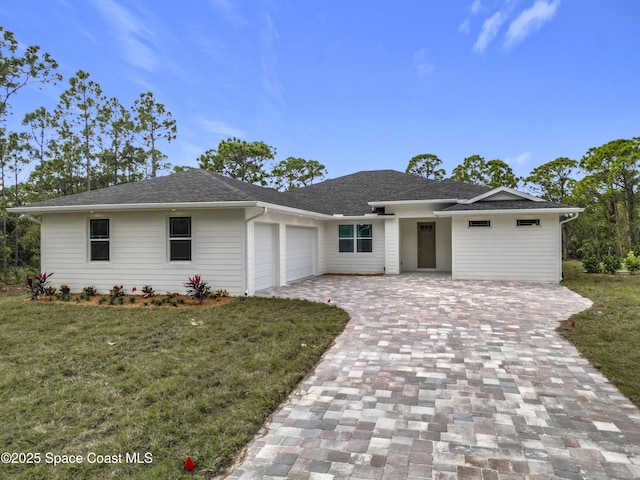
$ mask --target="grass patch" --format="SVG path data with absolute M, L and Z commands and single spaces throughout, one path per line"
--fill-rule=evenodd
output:
M 593 301 L 593 307 L 563 322 L 558 329 L 561 335 L 571 341 L 581 353 L 629 398 L 632 402 L 640 407 L 640 301 L 640 275 L 620 275 L 584 274 L 581 262 L 564 262 L 565 280 L 563 285 Z M 575 321 L 575 327 L 570 327 L 571 321 Z
M 209 478 L 224 471 L 271 414 L 315 364 L 348 322 L 348 314 L 339 308 L 311 302 L 280 299 L 248 298 L 214 308 L 188 309 L 113 308 L 59 303 L 26 302 L 20 297 L 0 298 L 0 444 L 5 452 L 41 452 L 42 462 L 35 465 L 0 465 L 0 477 L 64 479 L 71 478 L 193 478 L 182 469 L 188 455 L 195 461 L 198 478 Z M 89 452 L 104 455 L 139 453 L 142 462 L 147 452 L 152 454 L 152 463 L 87 463 Z M 45 463 L 45 452 L 61 455 L 83 455 L 83 464 L 54 466 Z

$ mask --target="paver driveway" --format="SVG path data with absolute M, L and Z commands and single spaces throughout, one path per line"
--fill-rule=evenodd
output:
M 313 373 L 265 427 L 265 434 L 252 441 L 245 459 L 229 476 L 234 479 L 282 478 L 301 479 L 550 479 L 640 479 L 640 412 L 571 346 L 554 332 L 559 321 L 590 306 L 591 302 L 560 286 L 497 282 L 452 282 L 443 276 L 407 274 L 381 277 L 318 277 L 264 293 L 333 303 L 347 310 L 353 319 Z

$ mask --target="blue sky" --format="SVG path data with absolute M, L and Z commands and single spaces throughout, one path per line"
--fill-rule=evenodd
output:
M 173 165 L 196 165 L 196 157 L 229 136 L 262 141 L 277 148 L 277 160 L 292 156 L 316 160 L 326 165 L 330 178 L 362 170 L 383 169 L 404 170 L 411 156 L 431 152 L 443 160 L 447 174 L 467 156 L 475 154 L 507 161 L 518 175 L 526 175 L 536 166 L 562 156 L 580 159 L 588 149 L 614 139 L 640 136 L 640 53 L 637 36 L 640 2 L 633 0 L 401 0 L 394 1 L 334 0 L 191 0 L 182 2 L 162 0 L 6 0 L 0 4 L 0 24 L 25 45 L 38 45 L 58 61 L 64 80 L 59 86 L 25 90 L 14 100 L 14 120 L 42 105 L 53 108 L 71 76 L 81 68 L 102 86 L 104 93 L 130 106 L 141 92 L 152 91 L 177 120 L 178 139 L 162 148 Z

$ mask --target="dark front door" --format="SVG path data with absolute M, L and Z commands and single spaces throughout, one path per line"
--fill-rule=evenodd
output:
M 436 268 L 436 227 L 435 222 L 430 222 L 426 223 L 418 223 L 418 268 Z

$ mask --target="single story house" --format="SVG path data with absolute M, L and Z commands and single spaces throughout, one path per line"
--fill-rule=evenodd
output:
M 155 178 L 101 189 L 13 208 L 12 212 L 34 216 L 41 222 L 41 271 L 55 272 L 55 284 L 66 283 L 75 292 L 91 284 L 104 293 L 117 284 L 129 289 L 149 284 L 157 291 L 183 292 L 188 277 L 198 273 L 215 289 L 225 289 L 235 295 L 249 294 L 319 274 L 398 274 L 402 272 L 450 272 L 453 279 L 558 282 L 562 277 L 561 254 L 561 224 L 575 218 L 582 209 L 551 202 L 505 187 L 492 189 L 452 180 L 436 181 L 391 170 L 363 171 L 283 193 L 197 169 Z

